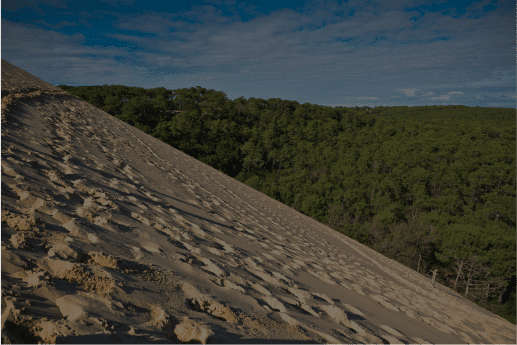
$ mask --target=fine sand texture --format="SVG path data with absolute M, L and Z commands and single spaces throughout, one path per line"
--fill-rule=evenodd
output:
M 42 341 L 61 343 L 173 343 L 189 342 L 222 343 L 371 343 L 409 344 L 446 343 L 516 343 L 515 326 L 498 316 L 486 311 L 439 284 L 433 288 L 430 279 L 297 212 L 3 60 L 1 72 L 2 113 L 1 200 L 2 213 L 1 252 L 2 342 L 15 343 L 41 337 Z

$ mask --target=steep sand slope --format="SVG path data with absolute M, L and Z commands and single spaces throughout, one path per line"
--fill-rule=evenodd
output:
M 2 314 L 2 340 L 20 341 L 26 328 L 46 341 L 86 343 L 140 342 L 145 343 L 198 341 L 213 343 L 299 343 L 515 343 L 515 326 L 501 318 L 484 310 L 438 284 L 433 288 L 429 279 L 395 262 L 145 134 L 88 104 L 2 60 Z

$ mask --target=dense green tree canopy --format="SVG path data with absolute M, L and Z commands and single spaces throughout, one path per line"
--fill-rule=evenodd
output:
M 476 280 L 494 285 L 493 297 L 467 296 L 488 309 L 498 313 L 515 323 L 516 183 L 516 115 L 514 109 L 449 106 L 355 108 L 333 108 L 272 98 L 268 100 L 241 97 L 231 102 L 223 92 L 197 87 L 173 90 L 158 88 L 148 90 L 120 85 L 73 87 L 60 87 L 195 158 L 356 240 L 424 274 L 435 268 L 455 273 L 454 284 L 461 290 Z M 513 313 L 507 305 L 512 303 Z

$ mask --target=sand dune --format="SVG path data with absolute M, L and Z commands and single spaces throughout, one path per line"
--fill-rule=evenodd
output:
M 2 185 L 2 341 L 19 342 L 33 334 L 45 341 L 63 343 L 157 343 L 198 341 L 213 343 L 516 343 L 515 326 L 438 284 L 433 288 L 429 279 L 401 265 L 147 135 L 102 111 L 2 60 Z

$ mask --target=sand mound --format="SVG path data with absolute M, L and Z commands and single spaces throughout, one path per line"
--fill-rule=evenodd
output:
M 265 196 L 16 67 L 2 59 L 2 282 L 2 342 L 145 343 L 165 342 L 240 343 L 286 342 L 367 343 L 515 343 L 515 326 L 441 287 L 433 288 L 430 280 L 313 220 Z

